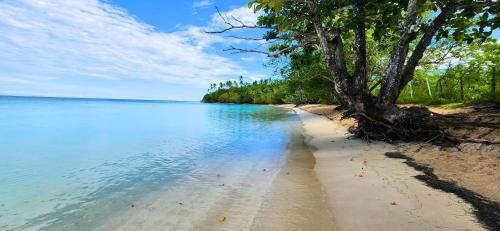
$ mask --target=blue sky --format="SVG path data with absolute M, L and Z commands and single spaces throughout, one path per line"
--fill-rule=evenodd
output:
M 0 95 L 23 95 L 120 98 L 191 100 L 199 100 L 206 91 L 210 83 L 235 79 L 242 75 L 249 81 L 269 77 L 272 71 L 262 66 L 266 61 L 265 57 L 257 54 L 235 55 L 222 51 L 232 44 L 242 46 L 256 46 L 247 42 L 228 38 L 223 35 L 208 35 L 204 31 L 225 27 L 214 11 L 216 5 L 225 15 L 232 15 L 250 24 L 255 22 L 257 16 L 246 6 L 247 0 L 197 0 L 193 1 L 135 0 L 0 0 L 0 85 Z
M 254 47 L 258 45 L 253 42 L 231 39 L 224 35 L 210 35 L 203 32 L 225 27 L 216 13 L 215 6 L 219 8 L 224 15 L 231 15 L 244 21 L 249 24 L 255 23 L 257 17 L 247 6 L 247 0 L 185 0 L 181 1 L 163 0 L 0 0 L 0 95 L 23 95 L 147 99 L 200 100 L 210 83 L 238 79 L 241 74 L 249 81 L 270 77 L 273 71 L 263 66 L 267 61 L 265 56 L 257 54 L 231 54 L 222 50 L 232 45 L 242 47 Z M 498 38 L 500 34 L 496 30 L 494 37 Z

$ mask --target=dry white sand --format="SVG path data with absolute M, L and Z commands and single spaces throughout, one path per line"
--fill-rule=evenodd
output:
M 472 209 L 470 205 L 454 195 L 430 188 L 413 177 L 420 173 L 405 165 L 401 160 L 386 158 L 383 153 L 394 150 L 393 146 L 379 142 L 368 143 L 358 140 L 347 139 L 347 128 L 326 118 L 298 109 L 294 109 L 301 119 L 303 124 L 307 142 L 312 147 L 316 162 L 315 169 L 318 179 L 327 195 L 327 202 L 333 214 L 338 230 L 478 230 L 485 230 L 471 213 Z

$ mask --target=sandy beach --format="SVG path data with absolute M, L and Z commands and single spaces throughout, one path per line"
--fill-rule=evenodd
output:
M 307 142 L 314 150 L 314 155 L 316 160 L 315 171 L 320 182 L 327 195 L 327 201 L 334 215 L 334 221 L 340 230 L 366 230 L 368 226 L 370 230 L 484 230 L 471 212 L 471 206 L 454 195 L 433 189 L 412 177 L 420 173 L 403 164 L 400 160 L 384 157 L 385 152 L 392 151 L 395 147 L 385 143 L 377 142 L 367 143 L 363 141 L 346 139 L 347 127 L 323 117 L 298 109 L 294 109 L 302 120 L 307 138 Z
M 230 169 L 221 170 L 220 176 L 207 176 L 207 178 L 220 178 L 221 184 L 216 187 L 208 185 L 185 186 L 160 192 L 139 202 L 103 226 L 98 230 L 420 230 L 485 230 L 472 213 L 472 207 L 455 195 L 430 188 L 413 177 L 422 174 L 404 164 L 402 160 L 387 158 L 383 153 L 395 150 L 395 146 L 380 142 L 367 143 L 360 140 L 348 139 L 346 122 L 342 124 L 288 105 L 284 107 L 294 111 L 300 117 L 301 123 L 295 129 L 282 165 L 269 167 L 265 162 L 253 164 L 235 176 Z

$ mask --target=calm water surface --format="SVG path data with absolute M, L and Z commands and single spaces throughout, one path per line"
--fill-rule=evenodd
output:
M 284 110 L 263 106 L 237 105 L 215 105 L 181 102 L 155 101 L 98 100 L 20 97 L 0 97 L 0 230 L 92 230 L 122 208 L 154 192 L 180 181 L 190 184 L 198 184 L 202 175 L 211 174 L 224 165 L 248 163 L 265 160 L 271 162 L 282 162 L 282 154 L 290 137 L 292 124 L 297 122 L 296 117 Z

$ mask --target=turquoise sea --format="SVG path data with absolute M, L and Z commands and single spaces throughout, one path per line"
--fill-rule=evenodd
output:
M 94 230 L 115 214 L 152 193 L 182 184 L 212 184 L 205 176 L 214 174 L 221 169 L 243 169 L 255 162 L 275 165 L 283 162 L 283 154 L 291 135 L 291 127 L 298 121 L 296 116 L 285 110 L 264 106 L 207 104 L 191 102 L 84 99 L 23 97 L 0 96 L 0 230 Z

